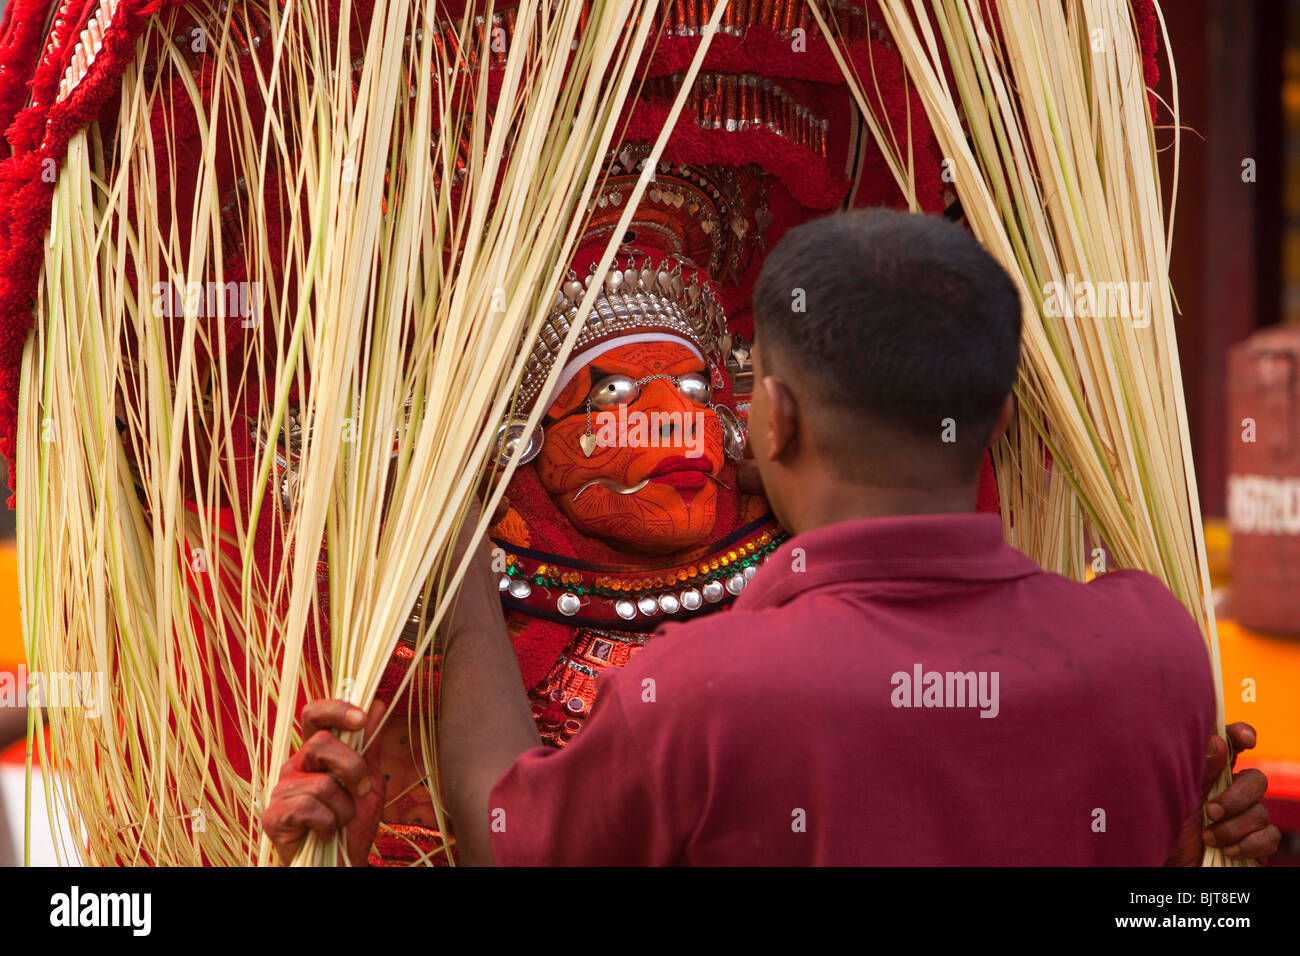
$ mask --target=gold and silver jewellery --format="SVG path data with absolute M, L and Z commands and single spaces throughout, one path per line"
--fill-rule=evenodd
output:
M 726 457 L 735 462 L 739 462 L 742 458 L 747 442 L 747 433 L 745 427 L 733 410 L 724 405 L 711 405 L 718 419 L 723 431 L 723 446 Z
M 722 429 L 724 451 L 729 459 L 737 462 L 742 458 L 746 440 L 744 426 L 729 407 L 711 402 L 713 388 L 709 380 L 703 373 L 692 372 L 676 376 L 658 373 L 634 381 L 630 376 L 617 374 L 605 376 L 594 385 L 586 401 L 586 429 L 579 442 L 585 457 L 591 457 L 598 443 L 592 427 L 592 408 L 607 410 L 630 404 L 639 398 L 642 386 L 656 380 L 670 380 L 683 396 L 712 410 L 717 418 Z
M 541 424 L 537 424 L 531 432 L 527 431 L 527 418 L 508 418 L 500 427 L 497 438 L 497 454 L 496 461 L 498 466 L 505 467 L 517 458 L 519 465 L 527 464 L 539 455 L 544 442 L 544 430 Z
M 694 344 L 710 363 L 723 364 L 731 345 L 722 308 L 715 299 L 708 274 L 681 257 L 671 253 L 658 260 L 639 250 L 630 249 L 613 259 L 610 269 L 598 277 L 595 263 L 582 280 L 572 269 L 557 292 L 527 358 L 518 398 L 519 408 L 529 408 L 538 395 L 578 314 L 578 307 L 593 283 L 599 287 L 592 309 L 572 348 L 575 356 L 589 346 L 632 331 L 662 330 L 679 336 Z

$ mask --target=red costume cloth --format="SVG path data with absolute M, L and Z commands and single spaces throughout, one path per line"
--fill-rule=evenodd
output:
M 1158 865 L 1165 860 L 1183 820 L 1196 808 L 1205 743 L 1214 726 L 1214 695 L 1204 643 L 1190 615 L 1156 578 L 1138 571 L 1109 571 L 1086 586 L 1049 573 L 1003 542 L 1001 522 L 993 516 L 952 514 L 861 520 L 832 525 L 793 538 L 765 564 L 728 614 L 666 627 L 623 670 L 608 669 L 588 728 L 563 750 L 529 750 L 497 781 L 491 795 L 493 853 L 498 864 Z M 918 672 L 975 673 L 974 706 L 954 692 L 968 685 L 945 679 L 938 693 Z

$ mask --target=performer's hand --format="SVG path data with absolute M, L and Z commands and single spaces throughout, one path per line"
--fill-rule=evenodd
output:
M 1205 846 L 1221 846 L 1229 859 L 1255 859 L 1263 863 L 1279 847 L 1281 836 L 1279 828 L 1270 824 L 1267 810 L 1262 803 L 1267 784 L 1265 775 L 1254 768 L 1233 774 L 1233 783 L 1206 804 L 1206 813 L 1211 819 L 1210 827 L 1202 828 L 1202 814 L 1199 808 L 1185 821 L 1174 851 L 1166 865 L 1194 866 L 1200 864 Z M 1210 738 L 1203 772 L 1201 797 L 1205 799 L 1228 761 L 1229 745 L 1216 734 Z M 1234 763 L 1236 753 L 1256 746 L 1256 732 L 1250 725 L 1240 722 L 1226 727 Z
M 331 730 L 357 730 L 365 726 L 363 741 L 372 740 L 386 707 L 382 702 L 375 702 L 368 717 L 358 708 L 342 700 L 317 700 L 306 704 L 301 715 L 305 745 L 286 763 L 261 823 L 284 864 L 290 863 L 310 830 L 327 840 L 345 827 L 348 858 L 354 866 L 364 865 L 378 826 L 384 804 L 385 780 L 379 766 L 379 746 L 369 746 L 364 756 L 347 746 Z

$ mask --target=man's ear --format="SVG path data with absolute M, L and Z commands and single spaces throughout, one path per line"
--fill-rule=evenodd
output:
M 991 447 L 998 442 L 1010 426 L 1015 417 L 1016 411 L 1016 401 L 1014 392 L 1008 394 L 1002 406 L 987 444 Z
M 768 408 L 766 443 L 766 459 L 776 461 L 787 455 L 794 449 L 798 432 L 798 413 L 797 404 L 792 393 L 782 380 L 770 375 L 761 379 L 761 386 L 764 390 Z

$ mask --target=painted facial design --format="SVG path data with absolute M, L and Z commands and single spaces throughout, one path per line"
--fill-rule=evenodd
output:
M 706 542 L 716 525 L 719 477 L 724 461 L 722 429 L 709 405 L 709 370 L 685 345 L 667 342 L 625 344 L 597 357 L 570 382 L 547 411 L 546 440 L 535 465 L 541 482 L 564 514 L 581 533 L 607 540 L 616 547 L 636 554 L 668 554 Z M 591 434 L 596 442 L 589 457 L 584 453 L 589 398 L 591 402 Z

